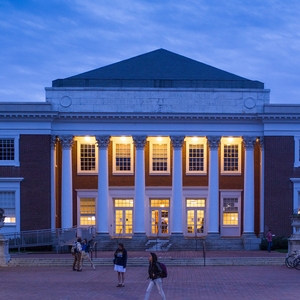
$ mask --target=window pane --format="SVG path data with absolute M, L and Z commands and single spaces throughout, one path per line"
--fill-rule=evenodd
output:
M 80 155 L 81 171 L 95 171 L 96 169 L 96 152 L 95 145 L 93 144 L 81 144 L 80 147 Z
M 119 171 L 130 171 L 131 169 L 131 145 L 129 144 L 116 144 L 116 170 Z
M 169 199 L 151 199 L 151 207 L 169 207 Z
M 9 191 L 1 191 L 0 194 L 0 207 L 4 209 L 5 213 L 4 214 L 6 217 L 4 221 L 5 224 L 14 224 L 16 223 L 15 208 L 15 192 Z
M 202 144 L 190 144 L 189 147 L 189 171 L 203 171 L 204 169 L 204 145 Z
M 133 199 L 115 199 L 115 207 L 133 207 Z
M 239 152 L 238 145 L 224 145 L 224 171 L 238 171 L 239 155 L 238 157 Z
M 168 160 L 167 153 L 167 144 L 153 144 L 153 148 L 152 149 L 153 153 L 152 162 L 152 170 L 155 171 L 167 171 L 167 158 Z
M 223 201 L 223 225 L 238 225 L 238 198 L 224 198 Z
M 14 140 L 15 139 L 0 139 L 0 160 L 11 161 L 9 160 L 14 160 L 15 155 Z
M 95 225 L 95 198 L 80 198 L 80 225 Z

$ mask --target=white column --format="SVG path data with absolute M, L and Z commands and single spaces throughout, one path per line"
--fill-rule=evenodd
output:
M 245 161 L 244 168 L 245 166 L 244 175 L 244 216 L 243 214 L 244 220 L 244 229 L 243 234 L 254 234 L 254 145 L 257 137 L 243 137 L 243 143 L 245 150 Z
M 208 200 L 206 204 L 208 210 L 207 215 L 208 213 L 208 218 L 207 223 L 208 229 L 207 234 L 219 234 L 219 177 L 218 150 L 220 142 L 221 136 L 209 136 L 207 137 L 209 148 L 209 176 L 208 181 L 209 179 L 208 185 L 209 183 L 208 192 Z
M 51 229 L 55 229 L 56 227 L 56 175 L 55 177 L 56 171 L 56 147 L 57 137 L 55 136 L 51 136 Z
M 110 136 L 107 135 L 103 136 L 96 136 L 97 144 L 99 153 L 98 158 L 98 201 L 96 205 L 96 227 L 97 233 L 105 234 L 109 234 L 108 226 L 109 228 L 108 219 L 108 198 L 109 194 L 108 189 L 109 189 L 108 174 L 108 146 L 110 142 Z
M 171 141 L 173 148 L 173 159 L 172 182 L 172 200 L 171 207 L 172 211 L 171 220 L 171 234 L 182 234 L 183 232 L 182 216 L 183 212 L 183 203 L 182 194 L 183 196 L 182 190 L 183 186 L 182 179 L 182 147 L 184 140 L 185 136 L 171 136 Z
M 136 150 L 135 163 L 135 190 L 134 213 L 134 234 L 145 234 L 145 202 L 144 204 L 145 198 L 145 169 L 144 152 L 147 136 L 133 136 L 133 139 Z
M 60 141 L 62 145 L 62 200 L 61 198 L 62 206 L 62 228 L 71 228 L 73 225 L 73 204 L 72 171 L 72 155 L 73 136 L 69 135 L 59 136 Z
M 261 152 L 260 153 L 260 161 L 261 163 L 260 168 L 260 235 L 263 236 L 264 234 L 265 229 L 264 226 L 264 141 L 262 136 L 259 140 Z

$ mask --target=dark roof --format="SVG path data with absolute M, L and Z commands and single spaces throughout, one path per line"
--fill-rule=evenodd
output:
M 57 79 L 52 82 L 52 87 L 140 87 L 163 88 L 245 88 L 264 89 L 264 84 L 260 82 L 250 80 L 191 59 L 163 49 L 160 49 L 96 69 L 70 77 L 63 79 Z

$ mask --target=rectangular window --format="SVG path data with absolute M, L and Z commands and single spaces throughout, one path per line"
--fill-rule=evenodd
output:
M 3 136 L 1 137 L 0 138 L 0 165 L 4 165 L 19 166 L 19 138 L 18 136 L 12 137 L 13 136 L 9 136 L 5 137 Z
M 239 159 L 239 152 L 238 145 L 224 145 L 224 171 L 238 171 Z
M 95 144 L 80 144 L 80 163 L 81 171 L 95 171 L 96 169 L 96 148 Z
M 237 225 L 239 224 L 238 219 L 238 198 L 223 198 L 223 225 Z
M 300 138 L 299 136 L 295 136 L 294 139 L 294 167 L 300 167 Z
M 167 153 L 167 144 L 153 144 L 153 149 L 152 166 L 152 170 L 155 171 L 167 171 L 168 156 Z
M 131 145 L 129 144 L 116 144 L 116 167 L 116 171 L 130 171 L 131 169 Z
M 241 138 L 224 138 L 224 136 L 221 140 L 221 174 L 224 175 L 234 175 L 241 174 Z
M 150 148 L 149 155 L 150 153 L 150 158 L 149 162 L 150 166 L 150 174 L 153 175 L 169 175 L 170 173 L 170 142 L 169 137 L 152 137 L 148 138 Z
M 5 213 L 3 214 L 6 216 L 4 222 L 7 225 L 15 225 L 16 223 L 15 201 L 15 192 L 13 191 L 0 191 L 0 207 L 4 209 Z
M 111 138 L 112 144 L 112 152 L 113 174 L 116 175 L 133 175 L 134 173 L 134 163 L 133 165 L 134 157 L 134 150 L 132 137 L 128 137 L 122 136 L 120 137 L 113 137 Z
M 206 142 L 206 138 L 200 137 L 187 137 L 185 138 L 186 146 L 186 157 L 187 155 L 186 164 L 186 174 L 189 175 L 202 175 L 206 174 Z
M 94 175 L 98 173 L 98 149 L 96 145 L 96 141 L 94 137 L 87 136 L 85 137 L 76 137 L 77 145 L 77 173 L 80 175 Z
M 85 226 L 92 226 L 96 224 L 95 217 L 95 198 L 80 198 L 80 225 Z

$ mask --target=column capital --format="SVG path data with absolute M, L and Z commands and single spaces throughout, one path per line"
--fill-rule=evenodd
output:
M 102 135 L 98 136 L 95 136 L 97 143 L 98 148 L 107 148 L 110 142 L 110 136 L 108 135 Z
M 133 142 L 136 148 L 139 149 L 143 149 L 145 147 L 147 140 L 147 136 L 141 135 L 135 135 L 137 136 L 132 136 L 133 140 Z
M 170 136 L 172 146 L 174 147 L 172 148 L 182 148 L 184 141 L 185 136 Z
M 71 148 L 73 144 L 74 140 L 73 137 L 74 139 L 73 135 L 61 135 L 58 137 L 63 148 Z
M 55 149 L 55 148 L 57 141 L 58 140 L 56 135 L 51 135 L 51 139 L 50 143 L 51 149 Z
M 222 136 L 207 136 L 208 146 L 209 144 L 210 149 L 218 149 L 220 143 L 221 137 Z
M 253 148 L 256 142 L 256 137 L 250 136 L 243 136 L 243 144 L 246 149 L 250 149 Z

